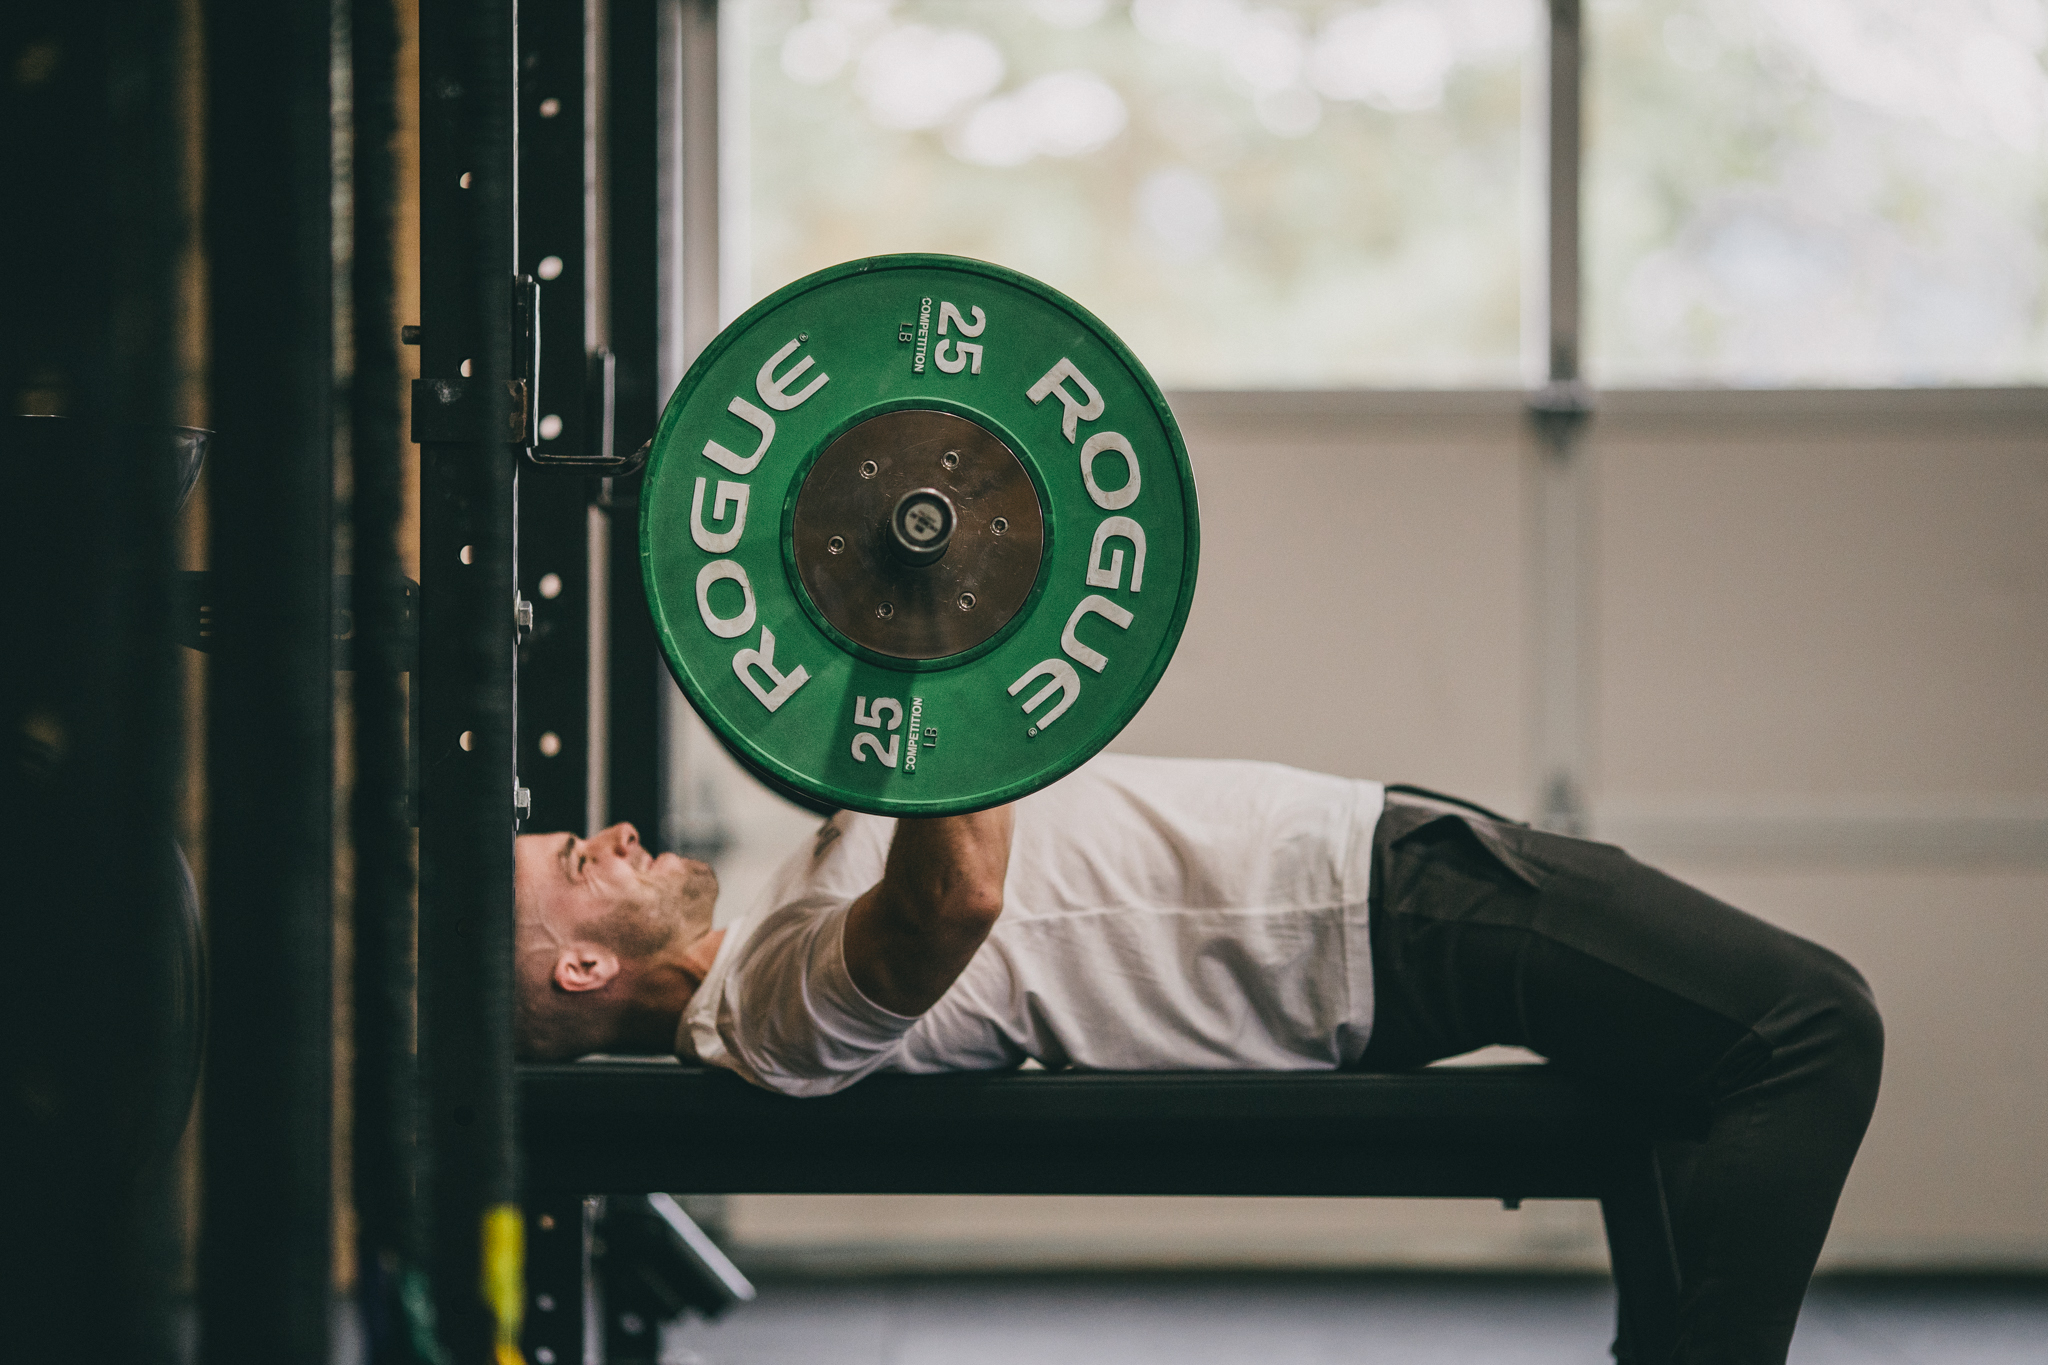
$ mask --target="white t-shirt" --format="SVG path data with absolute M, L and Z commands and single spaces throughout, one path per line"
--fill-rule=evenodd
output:
M 869 1001 L 849 978 L 842 947 L 848 907 L 880 880 L 896 821 L 842 811 L 786 862 L 760 904 L 730 929 L 678 1028 L 677 1051 L 787 1095 L 827 1095 L 874 1071 L 932 1072 L 1010 1068 L 1032 1057 L 1051 1069 L 1330 1069 L 1355 1061 L 1367 1043 L 1373 1008 L 1367 910 L 1373 829 L 1385 802 L 1382 786 L 1261 763 L 1102 756 L 1018 804 L 1002 914 L 988 939 L 944 997 L 920 1017 L 899 1016 Z

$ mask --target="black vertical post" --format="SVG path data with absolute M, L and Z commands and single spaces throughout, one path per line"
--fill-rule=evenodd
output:
M 516 450 L 526 428 L 508 415 L 516 252 L 515 9 L 512 0 L 425 0 L 420 9 L 422 379 L 413 404 L 414 431 L 422 441 L 421 830 L 421 1057 L 424 1082 L 423 1131 L 430 1156 L 431 1280 L 444 1339 L 459 1365 L 476 1365 L 515 1345 L 520 1291 L 511 1065 L 515 736 Z M 465 394 L 457 429 L 435 425 L 421 396 Z
M 601 69 L 592 59 L 602 11 L 596 0 L 529 0 L 520 7 L 520 270 L 540 280 L 541 346 L 537 449 L 543 454 L 608 454 L 602 305 L 588 264 L 601 164 L 598 121 L 590 116 L 602 100 Z M 588 479 L 565 471 L 525 480 L 520 501 L 521 594 L 534 605 L 534 627 L 520 647 L 519 765 L 533 795 L 531 829 L 583 829 L 587 809 L 590 733 L 587 698 L 589 654 Z
M 1545 150 L 1545 277 L 1543 283 L 1544 311 L 1545 382 L 1568 385 L 1581 379 L 1581 238 L 1582 96 L 1584 49 L 1581 0 L 1549 0 L 1546 44 L 1543 146 Z
M 633 451 L 652 436 L 667 394 L 659 389 L 659 299 L 660 239 L 657 80 L 660 58 L 656 0 L 609 0 L 607 72 L 609 202 L 606 243 L 611 347 L 616 354 L 616 441 L 619 451 Z M 633 822 L 650 848 L 661 847 L 660 690 L 674 686 L 661 661 L 641 580 L 636 479 L 614 481 L 609 509 L 610 729 L 608 818 Z
M 1581 0 L 1548 0 L 1542 144 L 1544 154 L 1545 244 L 1541 293 L 1544 380 L 1528 397 L 1540 452 L 1533 505 L 1536 601 L 1536 760 L 1541 782 L 1538 825 L 1567 834 L 1585 833 L 1590 755 L 1587 720 L 1589 577 L 1590 476 L 1582 447 L 1593 398 L 1581 376 L 1581 212 L 1583 20 Z
M 183 240 L 177 5 L 166 3 L 28 3 L 0 8 L 0 176 L 11 210 L 0 215 L 0 258 L 14 263 L 0 341 L 0 575 L 7 587 L 5 644 L 0 646 L 0 823 L 23 848 L 66 848 L 71 857 L 19 860 L 0 895 L 0 930 L 19 943 L 61 934 L 69 959 L 93 965 L 92 1008 L 81 1008 L 75 975 L 18 972 L 0 1001 L 0 1169 L 9 1173 L 0 1267 L 0 1352 L 32 1361 L 170 1360 L 178 1253 L 165 1173 L 189 1106 L 193 1035 L 178 1036 L 177 983 L 162 970 L 185 960 L 171 931 L 180 908 L 172 826 L 181 706 L 170 626 L 170 528 L 178 497 L 170 428 L 178 250 Z
M 402 413 L 394 299 L 394 242 L 397 28 L 392 0 L 351 0 L 353 211 L 351 437 L 353 612 L 354 1054 L 352 1172 L 357 1226 L 358 1301 L 369 1365 L 395 1365 L 420 1359 L 434 1329 L 419 1313 L 424 1272 L 424 1218 L 417 1198 L 417 1068 L 415 1058 L 414 871 L 406 747 L 408 650 L 400 553 Z
M 206 1083 L 201 1351 L 208 1362 L 315 1361 L 327 1358 L 330 1274 L 332 658 L 332 288 L 330 18 L 327 7 L 219 0 L 207 8 L 207 241 L 209 258 L 212 416 L 219 431 L 210 476 L 210 560 L 218 625 L 208 681 L 209 904 L 214 991 Z

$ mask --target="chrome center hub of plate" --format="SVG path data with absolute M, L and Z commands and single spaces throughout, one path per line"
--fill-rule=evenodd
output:
M 890 657 L 923 661 L 962 653 L 993 637 L 1024 607 L 1036 580 L 1044 550 L 1044 514 L 1030 476 L 1015 454 L 987 428 L 949 412 L 907 408 L 872 418 L 848 430 L 828 446 L 806 475 L 795 504 L 792 550 L 799 578 L 821 614 L 835 629 L 858 645 Z

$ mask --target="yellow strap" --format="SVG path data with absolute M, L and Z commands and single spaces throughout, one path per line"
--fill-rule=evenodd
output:
M 526 1365 L 519 1344 L 523 1318 L 524 1282 L 524 1226 L 521 1212 L 517 1205 L 501 1204 L 485 1210 L 482 1227 L 482 1293 L 495 1318 L 495 1365 Z

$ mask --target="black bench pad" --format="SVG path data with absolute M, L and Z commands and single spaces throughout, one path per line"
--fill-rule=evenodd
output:
M 721 1069 L 606 1061 L 520 1068 L 521 1129 L 530 1189 L 561 1192 L 1124 1194 L 1608 1198 L 1620 1173 L 1637 1174 L 1651 1139 L 1684 1134 L 1667 1119 L 1563 1077 L 1546 1066 L 1459 1067 L 1390 1074 L 1312 1072 L 984 1073 L 921 1077 L 878 1074 L 828 1098 L 792 1099 L 760 1091 Z

